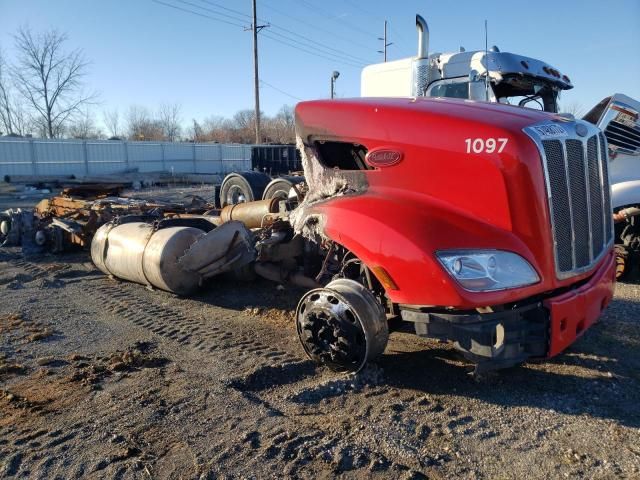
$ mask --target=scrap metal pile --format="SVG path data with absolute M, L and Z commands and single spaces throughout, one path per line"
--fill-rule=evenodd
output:
M 199 197 L 194 197 L 190 204 L 185 204 L 140 200 L 120 197 L 125 184 L 86 184 L 63 189 L 61 194 L 41 201 L 32 209 L 10 209 L 0 213 L 0 246 L 21 246 L 25 252 L 48 251 L 57 253 L 74 248 L 85 248 L 89 246 L 97 229 L 104 224 L 123 215 L 137 215 L 147 220 L 184 215 L 201 214 L 214 207 Z
M 206 279 L 228 270 L 236 270 L 237 276 L 252 277 L 256 274 L 281 283 L 293 283 L 309 288 L 317 287 L 319 283 L 297 270 L 306 249 L 302 237 L 294 234 L 287 217 L 304 195 L 304 184 L 295 190 L 291 199 L 276 198 L 227 206 L 221 209 L 199 197 L 194 197 L 187 203 L 173 203 L 121 197 L 124 184 L 88 184 L 64 189 L 60 195 L 40 201 L 34 209 L 11 209 L 0 213 L 0 246 L 21 246 L 24 251 L 58 253 L 73 249 L 91 249 L 92 259 L 98 268 L 109 275 L 184 295 L 191 293 Z

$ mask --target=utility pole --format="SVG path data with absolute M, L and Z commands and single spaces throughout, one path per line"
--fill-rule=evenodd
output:
M 341 73 L 338 71 L 333 71 L 332 73 L 330 87 L 330 98 L 333 99 L 335 95 L 335 82 Z
M 485 31 L 485 55 L 484 59 L 485 65 L 485 101 L 489 102 L 489 68 L 488 45 L 488 23 L 486 18 L 484 23 Z
M 388 24 L 387 20 L 384 20 L 384 33 L 383 37 L 378 37 L 378 41 L 379 40 L 383 41 L 383 50 L 379 50 L 378 53 L 383 53 L 384 57 L 384 62 L 387 62 L 387 47 L 393 44 L 392 42 L 387 43 L 387 24 Z
M 258 40 L 257 35 L 261 29 L 270 26 L 268 25 L 257 25 L 257 11 L 256 0 L 252 0 L 252 5 L 253 21 L 251 28 L 253 35 L 253 46 L 254 68 L 254 86 L 255 108 L 255 144 L 261 144 L 260 118 L 259 84 L 258 50 Z

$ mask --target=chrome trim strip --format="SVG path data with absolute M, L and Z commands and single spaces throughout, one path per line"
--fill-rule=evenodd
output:
M 583 153 L 583 165 L 585 177 L 585 183 L 587 203 L 588 229 L 589 243 L 588 241 L 589 249 L 589 264 L 593 263 L 593 240 L 591 206 L 591 193 L 590 186 L 589 163 L 588 147 L 589 141 L 593 136 L 590 136 L 582 141 Z M 596 161 L 598 161 L 597 155 L 598 151 L 596 149 Z M 595 139 L 597 144 L 598 137 L 596 134 Z
M 528 127 L 523 129 L 524 133 L 528 135 L 535 143 L 540 155 L 544 174 L 544 178 L 547 195 L 547 206 L 549 210 L 549 222 L 551 227 L 553 247 L 554 263 L 557 276 L 559 270 L 559 259 L 557 255 L 557 240 L 556 229 L 554 220 L 554 210 L 551 191 L 550 179 L 544 147 L 538 137 L 531 130 L 530 132 Z
M 608 141 L 605 134 L 602 131 L 602 142 L 604 143 L 604 147 L 605 155 L 604 159 L 607 163 L 607 181 L 609 197 L 609 211 L 604 213 L 604 215 L 613 215 L 611 200 L 612 196 L 612 188 L 610 180 L 609 171 L 609 159 L 608 152 L 609 150 Z M 615 228 L 614 223 L 612 217 L 609 222 L 605 216 L 604 219 L 605 243 L 607 238 L 607 228 L 606 230 L 607 223 L 610 223 L 611 227 L 609 232 L 611 237 L 611 241 L 607 243 L 614 243 L 615 239 Z M 606 210 L 605 205 L 604 198 L 603 199 L 603 210 Z M 604 170 L 604 166 L 602 164 L 605 162 L 601 162 L 601 170 Z M 604 183 L 604 175 L 601 174 L 602 180 Z M 604 195 L 604 188 L 602 188 L 603 194 Z
M 571 271 L 575 270 L 577 264 L 576 251 L 576 242 L 575 227 L 573 205 L 571 178 L 568 162 L 568 154 L 566 144 L 566 140 L 561 141 L 565 171 L 565 178 L 567 186 L 569 214 L 571 229 L 572 253 L 572 267 Z
M 600 185 L 603 217 L 602 219 L 603 243 L 606 244 L 607 242 L 607 223 L 606 219 L 607 211 L 605 199 L 604 181 L 604 174 L 603 159 L 608 162 L 608 155 L 606 152 L 606 143 L 605 146 L 605 154 L 603 157 L 602 147 L 603 143 L 601 137 L 602 133 L 600 133 L 597 138 L 598 154 L 599 152 L 598 160 L 598 164 L 600 171 Z

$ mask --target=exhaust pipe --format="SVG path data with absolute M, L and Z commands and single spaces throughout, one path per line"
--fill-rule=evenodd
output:
M 420 15 L 416 13 L 416 27 L 418 31 L 418 48 L 417 59 L 428 59 L 429 43 L 429 31 L 427 23 L 424 18 Z
M 429 31 L 427 23 L 422 16 L 416 13 L 416 27 L 418 31 L 418 50 L 417 55 L 412 62 L 412 97 L 424 96 L 429 83 Z

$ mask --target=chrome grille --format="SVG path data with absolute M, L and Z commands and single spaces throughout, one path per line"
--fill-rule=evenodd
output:
M 612 120 L 607 126 L 604 132 L 609 144 L 624 153 L 633 154 L 640 152 L 640 129 L 636 127 L 630 126 L 618 121 Z
M 575 131 L 575 125 L 563 127 L 568 135 L 555 135 L 559 138 L 547 139 L 538 138 L 542 129 L 524 129 L 537 144 L 541 153 L 545 172 L 550 215 L 554 240 L 554 249 L 557 278 L 566 278 L 586 271 L 598 262 L 612 240 L 612 217 L 608 173 L 606 141 L 604 135 L 596 133 L 595 127 L 588 127 L 589 134 L 583 138 L 577 135 L 568 133 Z
M 566 141 L 567 163 L 570 187 L 570 193 L 575 241 L 574 253 L 575 259 L 575 266 L 579 268 L 587 266 L 590 262 L 591 252 L 589 244 L 590 242 L 590 228 L 589 224 L 590 220 L 587 210 L 588 206 L 588 194 L 586 186 L 587 180 L 585 176 L 585 162 L 583 150 L 583 144 L 580 140 L 568 139 Z
M 573 269 L 572 236 L 572 222 L 566 171 L 562 141 L 556 140 L 548 140 L 543 143 L 546 156 L 548 173 L 548 178 L 550 190 L 549 195 L 553 198 L 552 221 L 554 226 L 555 236 L 555 243 L 557 262 L 557 267 L 561 271 L 567 271 Z

